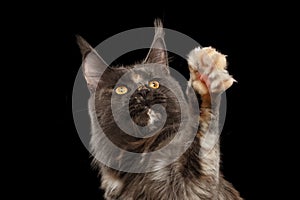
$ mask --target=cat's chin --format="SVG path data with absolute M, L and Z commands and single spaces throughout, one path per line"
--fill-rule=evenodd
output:
M 161 112 L 154 109 L 149 108 L 145 108 L 144 110 L 139 113 L 135 113 L 135 115 L 132 119 L 135 124 L 141 128 L 134 128 L 135 132 L 134 135 L 140 137 L 150 137 L 152 136 L 160 130 L 164 125 L 163 115 Z
M 154 110 L 150 108 L 151 109 L 148 109 L 147 113 L 149 118 L 148 123 L 147 125 L 149 126 L 154 125 L 154 124 L 162 119 L 162 117 L 161 113 L 158 113 L 160 112 Z
M 149 119 L 147 124 L 147 128 L 149 132 L 148 135 L 153 135 L 155 133 L 159 132 L 163 127 L 165 122 L 164 117 L 162 113 L 154 109 L 149 108 L 147 112 Z

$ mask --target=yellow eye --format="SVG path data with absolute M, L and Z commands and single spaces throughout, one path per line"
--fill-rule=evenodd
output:
M 149 87 L 153 88 L 154 89 L 160 88 L 159 87 L 159 82 L 157 81 L 150 81 L 149 83 Z
M 123 86 L 120 86 L 115 89 L 116 93 L 122 95 L 122 94 L 126 94 L 128 91 L 127 87 Z

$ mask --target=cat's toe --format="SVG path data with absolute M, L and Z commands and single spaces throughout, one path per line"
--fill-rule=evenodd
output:
M 226 69 L 227 63 L 226 56 L 217 51 L 211 47 L 207 47 L 203 48 L 197 47 L 189 53 L 188 58 L 188 62 L 192 81 L 192 85 L 197 92 L 201 94 L 206 94 L 207 92 L 214 93 L 220 93 L 226 90 L 232 85 L 235 80 L 231 77 Z

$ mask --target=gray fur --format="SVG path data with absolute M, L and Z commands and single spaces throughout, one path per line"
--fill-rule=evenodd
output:
M 172 148 L 165 152 L 164 159 L 158 159 L 156 166 L 158 170 L 146 173 L 128 173 L 112 169 L 98 162 L 97 157 L 107 156 L 112 163 L 124 159 L 121 152 L 110 152 L 108 144 L 104 143 L 103 135 L 99 134 L 99 128 L 97 124 L 102 124 L 108 132 L 109 136 L 117 144 L 124 149 L 128 149 L 137 151 L 141 153 L 157 149 L 166 144 L 173 138 L 174 131 L 170 130 L 170 136 L 153 139 L 153 143 L 149 140 L 137 140 L 122 134 L 122 132 L 110 127 L 114 125 L 111 119 L 109 108 L 110 104 L 109 98 L 112 90 L 107 87 L 108 82 L 118 78 L 117 73 L 123 74 L 135 66 L 129 66 L 116 69 L 116 73 L 112 72 L 104 73 L 104 80 L 100 81 L 97 87 L 93 85 L 89 102 L 89 112 L 91 119 L 92 137 L 90 142 L 95 158 L 94 165 L 98 167 L 101 175 L 101 188 L 105 190 L 105 198 L 108 200 L 196 200 L 205 199 L 228 200 L 241 200 L 239 193 L 235 190 L 231 184 L 224 179 L 220 170 L 220 152 L 218 140 L 219 132 L 219 115 L 218 111 L 220 103 L 220 92 L 213 95 L 214 102 L 211 102 L 211 98 L 204 99 L 200 108 L 200 113 L 196 115 L 186 116 L 199 118 L 198 134 L 190 144 L 181 144 L 181 138 L 190 133 L 192 129 L 192 124 L 187 124 L 183 132 L 179 133 L 181 136 L 177 138 L 176 144 Z M 152 47 L 144 63 L 156 61 L 157 63 L 167 65 L 167 55 L 164 44 L 162 24 L 158 19 L 155 23 L 157 27 L 155 36 Z M 179 157 L 176 161 L 165 167 L 160 167 L 172 154 L 186 145 L 190 145 L 183 155 Z M 176 117 L 177 103 L 171 100 L 172 95 L 166 92 L 167 103 L 170 103 L 173 110 L 168 111 L 173 113 L 175 123 L 180 123 Z M 83 65 L 88 62 L 86 60 L 90 53 L 95 53 L 86 43 L 81 42 L 80 44 L 83 51 L 84 60 Z M 192 86 L 196 84 L 191 78 L 187 92 L 187 97 L 193 89 Z M 136 82 L 141 79 L 143 76 L 138 75 L 131 78 Z M 152 113 L 150 121 L 154 123 L 157 116 Z M 138 162 L 146 162 L 142 153 L 141 158 Z M 184 104 L 188 107 L 188 98 Z M 166 66 L 166 77 L 169 72 Z M 86 72 L 88 66 L 83 66 Z M 172 126 L 176 127 L 176 124 L 168 124 Z M 211 79 L 219 76 L 211 76 Z M 87 79 L 88 83 L 92 82 Z

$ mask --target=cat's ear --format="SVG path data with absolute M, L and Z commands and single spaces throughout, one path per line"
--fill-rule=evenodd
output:
M 89 45 L 81 36 L 77 35 L 76 38 L 77 38 L 77 42 L 80 48 L 82 56 L 82 68 L 84 76 L 87 82 L 88 87 L 90 91 L 95 91 L 97 87 L 99 79 L 105 70 L 108 66 L 107 64 L 96 51 L 96 50 Z
M 167 73 L 169 73 L 168 64 L 168 56 L 166 47 L 164 39 L 164 32 L 162 22 L 158 19 L 156 19 L 154 23 L 155 27 L 155 34 L 151 47 L 145 60 L 144 63 L 155 63 L 159 64 L 164 65 Z

